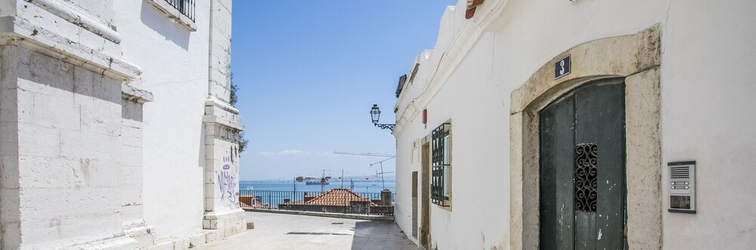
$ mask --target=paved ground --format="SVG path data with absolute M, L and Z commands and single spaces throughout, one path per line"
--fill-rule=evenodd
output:
M 224 241 L 213 243 L 197 248 L 201 250 L 239 250 L 243 249 L 262 250 L 268 249 L 273 250 L 301 249 L 312 250 L 418 250 L 417 246 L 404 236 L 396 224 L 390 222 L 318 217 L 254 212 L 247 212 L 247 220 L 255 223 L 255 228 L 244 233 L 231 237 Z

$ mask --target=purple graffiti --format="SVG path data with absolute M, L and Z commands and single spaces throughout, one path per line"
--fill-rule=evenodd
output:
M 236 177 L 227 171 L 223 170 L 218 175 L 218 184 L 221 194 L 221 200 L 226 199 L 232 203 L 237 201 L 238 190 L 236 191 L 237 188 Z

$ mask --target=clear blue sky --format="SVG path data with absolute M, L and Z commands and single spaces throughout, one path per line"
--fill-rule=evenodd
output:
M 320 176 L 324 168 L 327 175 L 340 176 L 343 168 L 347 176 L 375 175 L 380 170 L 379 165 L 369 165 L 386 158 L 343 155 L 333 155 L 334 151 L 384 153 L 395 153 L 395 141 L 389 130 L 382 130 L 372 126 L 369 111 L 374 102 L 382 109 L 381 123 L 394 123 L 395 90 L 399 77 L 409 71 L 415 57 L 424 50 L 433 48 L 436 40 L 441 16 L 447 6 L 456 4 L 457 0 L 350 0 L 305 1 L 299 0 L 282 0 L 278 1 L 233 1 L 232 69 L 235 83 L 240 87 L 238 106 L 250 145 L 241 156 L 240 180 L 292 179 L 297 176 Z M 384 172 L 394 172 L 395 160 L 390 160 L 383 163 Z

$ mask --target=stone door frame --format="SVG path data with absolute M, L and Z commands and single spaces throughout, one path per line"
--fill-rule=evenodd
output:
M 563 95 L 589 82 L 610 78 L 622 78 L 625 82 L 625 108 L 627 211 L 626 226 L 628 246 L 632 249 L 661 249 L 662 237 L 662 210 L 660 126 L 660 95 L 661 37 L 659 25 L 655 25 L 636 34 L 599 39 L 576 46 L 559 54 L 536 71 L 527 82 L 511 93 L 510 128 L 510 245 L 511 249 L 538 249 L 539 239 L 539 131 L 539 112 L 549 104 Z M 555 80 L 554 65 L 568 55 L 572 58 L 571 73 Z
M 430 153 L 431 155 L 430 142 L 426 142 L 422 144 L 421 151 L 422 160 L 421 161 L 421 195 L 420 193 L 421 201 L 421 218 L 419 238 L 418 245 L 423 249 L 430 249 L 431 243 L 431 235 L 430 230 L 431 222 L 430 218 L 431 208 L 430 194 L 431 172 Z

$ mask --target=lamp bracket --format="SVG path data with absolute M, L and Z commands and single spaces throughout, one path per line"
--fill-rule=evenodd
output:
M 374 124 L 377 128 L 378 127 L 382 129 L 388 129 L 392 131 L 393 131 L 394 127 L 395 129 L 395 124 L 380 124 L 376 123 Z

